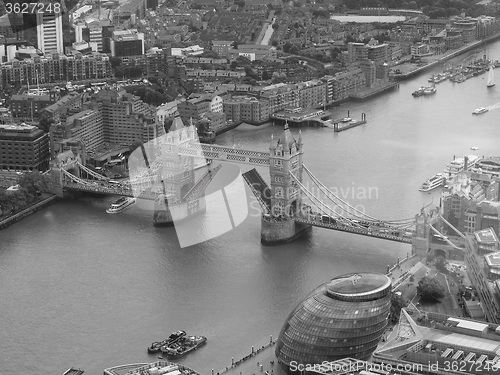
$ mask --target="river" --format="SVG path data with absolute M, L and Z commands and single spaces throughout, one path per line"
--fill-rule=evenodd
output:
M 126 363 L 155 361 L 156 357 L 146 354 L 147 345 L 179 329 L 208 337 L 208 345 L 178 361 L 206 374 L 222 369 L 234 359 L 247 355 L 252 345 L 260 346 L 277 334 L 291 309 L 316 286 L 339 274 L 354 271 L 384 271 L 411 250 L 409 245 L 315 228 L 311 235 L 286 245 L 266 248 L 260 244 L 260 218 L 251 210 L 246 220 L 232 231 L 198 245 L 180 248 L 174 228 L 153 228 L 151 213 L 134 206 L 117 216 L 104 213 L 113 198 L 85 197 L 78 200 L 57 203 L 0 232 L 0 374 L 59 374 L 71 366 L 80 367 L 89 375 L 101 375 L 104 368 Z M 470 146 L 478 147 L 479 155 L 498 155 L 500 86 L 486 89 L 486 74 L 459 84 L 443 81 L 434 96 L 413 98 L 410 93 L 427 82 L 428 75 L 442 71 L 442 66 L 400 85 L 399 89 L 362 103 L 345 103 L 334 109 L 341 118 L 348 113 L 356 119 L 366 112 L 368 124 L 335 134 L 330 128 L 303 128 L 304 164 L 328 186 L 338 191 L 352 204 L 381 219 L 399 219 L 411 217 L 429 202 L 439 203 L 439 193 L 425 194 L 417 190 L 423 181 L 443 169 L 453 157 L 472 153 Z M 267 151 L 271 135 L 278 136 L 283 129 L 272 125 L 260 127 L 242 127 L 218 137 L 217 144 L 241 144 L 244 148 Z M 489 58 L 500 59 L 500 42 L 487 46 Z M 477 117 L 471 114 L 476 107 L 489 107 L 490 111 Z M 269 180 L 268 171 L 259 167 L 262 175 Z M 247 188 L 248 204 L 253 207 L 251 194 Z M 291 131 L 297 138 L 298 128 Z

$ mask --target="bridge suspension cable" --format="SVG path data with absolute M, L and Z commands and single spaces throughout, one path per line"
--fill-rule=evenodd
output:
M 77 183 L 79 183 L 83 185 L 91 185 L 91 183 L 84 180 L 70 173 L 63 169 L 61 169 L 64 175 L 73 181 Z
M 108 180 L 108 178 L 101 175 L 95 172 L 81 164 L 82 163 L 77 162 L 77 164 L 81 170 L 85 171 L 87 174 L 92 176 L 100 180 Z
M 337 219 L 345 225 L 350 226 L 362 228 L 360 224 L 354 222 L 350 219 L 343 216 L 337 213 L 324 203 L 312 193 L 299 181 L 295 175 L 290 174 L 295 182 L 296 182 L 302 191 L 307 195 L 310 200 L 314 202 L 317 208 L 324 214 L 330 216 L 333 212 L 333 218 Z
M 361 214 L 361 216 L 357 215 L 353 213 L 352 215 L 356 217 L 364 219 L 368 218 L 374 221 L 380 221 L 380 220 L 361 211 L 350 205 L 350 204 L 331 192 L 324 184 L 319 181 L 309 169 L 303 164 L 304 169 L 313 181 L 320 189 L 326 196 L 327 198 L 335 204 L 341 206 L 333 199 L 336 199 L 349 208 Z
M 303 167 L 312 180 L 315 185 L 323 192 L 328 199 L 341 208 L 345 211 L 350 213 L 350 215 L 363 220 L 372 221 L 378 223 L 382 223 L 389 224 L 395 226 L 405 227 L 413 225 L 415 220 L 413 218 L 409 219 L 405 219 L 386 221 L 378 219 L 359 210 L 354 207 L 347 202 L 343 200 L 339 197 L 331 192 L 303 163 Z M 348 209 L 343 208 L 340 204 L 335 201 L 335 199 L 339 201 L 346 206 Z M 351 213 L 350 210 L 352 210 L 360 214 L 359 216 L 355 213 Z

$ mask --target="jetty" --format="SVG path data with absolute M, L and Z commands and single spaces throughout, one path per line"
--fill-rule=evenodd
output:
M 238 359 L 232 358 L 231 364 L 217 372 L 213 370 L 211 371 L 211 375 L 274 375 L 274 369 L 276 368 L 278 374 L 278 364 L 274 352 L 275 345 L 277 340 L 271 336 L 269 341 L 265 344 L 254 348 L 253 346 L 249 354 Z

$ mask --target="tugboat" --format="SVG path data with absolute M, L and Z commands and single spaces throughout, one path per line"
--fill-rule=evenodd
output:
M 196 350 L 200 346 L 206 343 L 207 338 L 203 336 L 187 336 L 173 344 L 161 347 L 161 352 L 165 355 L 170 359 L 176 359 L 184 356 L 190 352 Z
M 148 353 L 156 353 L 160 351 L 163 346 L 173 344 L 180 340 L 180 339 L 186 335 L 185 331 L 180 330 L 176 332 L 171 334 L 168 338 L 163 341 L 159 342 L 153 342 L 150 347 L 147 348 Z

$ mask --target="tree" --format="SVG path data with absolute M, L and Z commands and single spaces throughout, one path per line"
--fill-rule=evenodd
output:
M 277 47 L 278 45 L 279 44 L 277 40 L 273 40 L 271 43 L 272 46 Z
M 272 77 L 270 77 L 268 72 L 266 71 L 264 71 L 262 75 L 262 80 L 268 80 Z
M 394 323 L 398 322 L 400 317 L 401 309 L 407 305 L 407 302 L 402 295 L 393 292 L 391 296 L 391 305 L 389 318 L 390 322 Z
M 49 133 L 50 126 L 54 123 L 55 123 L 55 120 L 45 112 L 42 112 L 42 114 L 40 117 L 37 127 L 46 133 Z
M 277 30 L 279 28 L 279 24 L 275 22 L 272 26 L 273 30 Z
M 447 262 L 445 258 L 441 256 L 438 256 L 435 261 L 435 266 L 437 270 L 444 273 L 448 273 L 448 271 L 446 267 L 447 266 Z
M 423 300 L 431 301 L 435 301 L 440 299 L 444 297 L 444 287 L 440 284 L 438 280 L 434 278 L 425 277 L 419 281 L 417 288 L 417 292 Z
M 21 176 L 18 183 L 23 188 L 29 193 L 35 195 L 39 194 L 39 193 L 48 191 L 48 177 L 38 172 L 29 172 Z
M 111 66 L 113 69 L 118 67 L 120 66 L 122 61 L 121 58 L 117 57 L 110 57 L 109 61 L 110 61 Z
M 213 58 L 218 59 L 219 57 L 218 53 L 212 50 L 205 50 L 200 56 L 200 57 Z

